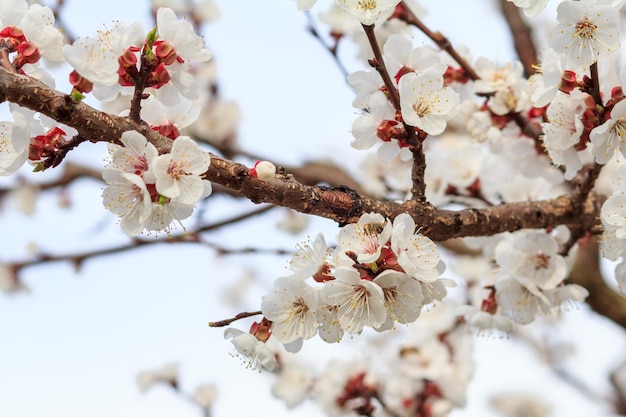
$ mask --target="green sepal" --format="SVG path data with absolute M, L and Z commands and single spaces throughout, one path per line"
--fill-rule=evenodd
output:
M 41 162 L 34 166 L 33 172 L 42 172 L 46 170 L 46 169 L 45 165 Z
M 146 42 L 148 46 L 148 49 L 151 49 L 154 43 L 157 39 L 157 27 L 155 27 L 147 34 L 146 38 Z
M 81 101 L 85 99 L 85 95 L 84 95 L 79 91 L 74 89 L 70 94 L 70 96 L 74 102 L 80 103 Z

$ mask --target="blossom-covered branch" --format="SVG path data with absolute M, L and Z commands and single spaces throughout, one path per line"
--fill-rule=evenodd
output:
M 423 233 L 438 241 L 457 237 L 487 235 L 524 228 L 543 228 L 561 224 L 589 224 L 591 219 L 595 219 L 598 210 L 593 196 L 581 200 L 579 196 L 563 196 L 555 199 L 536 202 L 513 203 L 482 209 L 471 209 L 456 211 L 442 210 L 428 204 L 410 201 L 403 203 L 378 201 L 358 195 L 352 190 L 340 187 L 306 186 L 298 182 L 287 173 L 279 173 L 274 181 L 262 181 L 248 175 L 248 167 L 213 155 L 211 166 L 204 176 L 209 180 L 244 195 L 257 204 L 263 202 L 291 208 L 300 212 L 333 219 L 341 224 L 354 223 L 363 213 L 374 211 L 392 218 L 399 212 L 409 212 L 423 229 Z M 4 93 L 3 98 L 46 115 L 74 128 L 90 141 L 116 142 L 125 130 L 136 130 L 145 135 L 159 151 L 166 153 L 171 150 L 172 141 L 143 125 L 122 117 L 112 115 L 96 110 L 84 103 L 75 103 L 66 95 L 56 92 L 37 80 L 0 70 L 0 88 Z

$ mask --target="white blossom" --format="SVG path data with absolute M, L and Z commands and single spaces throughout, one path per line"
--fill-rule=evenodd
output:
M 30 131 L 28 121 L 25 115 L 24 116 L 16 106 L 12 111 L 14 122 L 0 122 L 0 175 L 5 176 L 14 174 L 24 163 L 27 159 L 30 142 Z
M 317 273 L 326 263 L 329 257 L 330 252 L 323 235 L 319 233 L 311 244 L 299 245 L 297 253 L 292 258 L 289 263 L 289 268 L 294 272 L 294 276 L 303 279 L 310 277 Z
M 191 216 L 194 208 L 193 205 L 180 203 L 173 200 L 164 202 L 158 201 L 153 201 L 150 216 L 145 223 L 145 228 L 149 230 L 163 231 L 170 232 L 173 223 L 178 222 L 179 226 L 181 221 Z
M 144 391 L 159 383 L 163 383 L 171 385 L 177 385 L 178 381 L 178 365 L 173 363 L 166 365 L 160 369 L 142 371 L 137 377 L 137 382 L 141 390 Z
M 315 376 L 314 371 L 310 365 L 301 362 L 289 355 L 281 362 L 281 370 L 279 375 L 271 390 L 273 396 L 284 401 L 287 408 L 292 409 L 302 403 L 306 398 L 313 385 Z
M 579 160 L 567 158 L 567 153 L 575 155 L 577 151 L 574 147 L 579 141 L 584 129 L 582 120 L 582 116 L 586 109 L 585 99 L 586 95 L 578 90 L 572 90 L 569 95 L 558 91 L 555 97 L 548 107 L 547 112 L 548 122 L 541 123 L 544 133 L 543 140 L 547 151 L 553 161 L 558 166 L 564 162 L 568 170 L 564 178 L 569 179 L 573 177 L 572 172 L 576 173 L 582 164 Z
M 98 31 L 98 37 L 81 37 L 69 45 L 64 45 L 62 51 L 65 58 L 80 75 L 96 85 L 103 87 L 110 87 L 118 84 L 119 78 L 118 72 L 119 66 L 118 58 L 126 48 L 135 45 L 141 45 L 142 40 L 140 28 L 137 24 L 129 26 L 122 22 L 117 22 L 112 29 Z M 103 91 L 102 99 L 113 99 L 117 94 L 119 87 Z
M 261 366 L 272 372 L 276 366 L 276 359 L 274 354 L 268 346 L 263 342 L 259 340 L 253 335 L 234 328 L 227 328 L 224 333 L 225 340 L 230 338 L 237 352 L 233 355 L 241 358 L 244 365 L 249 369 L 256 370 L 260 370 Z
M 352 334 L 359 334 L 365 326 L 377 328 L 385 322 L 387 316 L 387 312 L 384 302 L 384 292 L 380 286 L 370 281 L 361 279 L 357 270 L 350 267 L 339 267 L 335 272 L 336 279 L 325 283 L 321 291 L 321 298 L 323 302 L 338 307 L 337 316 L 341 328 Z
M 133 173 L 119 171 L 112 169 L 105 169 L 103 172 L 103 178 L 107 184 L 102 194 L 104 206 L 110 211 L 120 217 L 120 226 L 123 231 L 129 235 L 133 236 L 141 233 L 145 227 L 147 222 L 153 214 L 151 198 L 144 179 L 140 176 Z
M 410 37 L 404 34 L 395 34 L 390 36 L 385 43 L 383 49 L 383 57 L 388 71 L 395 84 L 406 72 L 412 72 L 421 73 L 427 69 L 431 69 L 440 70 L 442 74 L 447 68 L 441 61 L 440 55 L 434 49 L 424 46 L 413 48 Z
M 202 62 L 207 61 L 211 58 L 211 54 L 209 50 L 203 48 L 204 43 L 202 38 L 196 34 L 191 23 L 185 20 L 178 20 L 175 13 L 170 9 L 161 7 L 157 11 L 157 25 L 159 38 L 168 42 L 173 48 L 178 56 L 185 60 L 192 60 Z
M 503 309 L 511 314 L 515 322 L 522 324 L 528 324 L 534 321 L 537 315 L 542 311 L 547 310 L 550 306 L 548 299 L 537 289 L 531 290 L 527 287 L 523 285 L 516 279 L 512 277 L 507 277 L 499 280 L 496 284 L 496 299 L 499 306 Z
M 173 143 L 170 153 L 158 156 L 154 163 L 154 173 L 156 177 L 156 189 L 162 195 L 182 204 L 192 204 L 209 195 L 211 190 L 210 183 L 199 176 L 208 170 L 210 163 L 209 153 L 199 148 L 196 142 L 187 136 L 179 136 Z
M 370 96 L 368 107 L 368 111 L 364 113 L 353 122 L 351 131 L 354 138 L 351 144 L 355 149 L 364 150 L 370 148 L 381 141 L 378 135 L 378 131 L 384 124 L 401 126 L 401 124 L 395 120 L 395 111 L 383 92 L 377 91 Z M 395 157 L 389 153 L 381 155 L 379 151 L 379 156 L 381 160 L 388 161 L 388 156 Z M 397 141 L 392 140 L 396 149 L 398 148 Z
M 49 7 L 36 4 L 32 4 L 24 15 L 19 25 L 23 30 L 25 37 L 36 46 L 42 56 L 52 61 L 63 61 L 62 49 L 63 43 L 63 36 L 60 30 L 54 27 L 55 19 L 53 11 Z
M 336 251 L 340 259 L 345 259 L 347 251 L 355 254 L 359 262 L 364 263 L 369 263 L 374 262 L 379 258 L 382 249 L 389 239 L 391 235 L 392 229 L 391 223 L 386 220 L 383 216 L 377 213 L 365 213 L 360 218 L 358 222 L 344 226 L 340 231 L 337 237 L 338 245 Z
M 120 140 L 123 146 L 112 144 L 109 145 L 109 152 L 112 159 L 106 168 L 140 175 L 146 172 L 151 168 L 154 161 L 158 155 L 158 151 L 154 145 L 147 141 L 147 139 L 137 131 L 127 131 L 122 133 Z
M 393 10 L 400 0 L 337 0 L 337 5 L 355 17 L 364 25 L 372 25 L 382 16 L 388 16 Z
M 416 279 L 425 283 L 432 283 L 438 278 L 439 274 L 437 269 L 440 259 L 437 247 L 432 240 L 416 231 L 416 226 L 414 221 L 411 216 L 405 213 L 402 213 L 394 219 L 391 236 L 391 248 L 398 258 L 398 263 L 408 275 Z
M 559 253 L 559 246 L 555 239 L 544 231 L 532 230 L 522 230 L 514 234 L 511 239 L 502 240 L 495 248 L 495 260 L 504 275 L 513 277 L 523 285 L 533 291 L 537 288 L 543 290 L 553 289 L 566 278 L 567 270 L 565 260 Z
M 463 317 L 467 325 L 479 335 L 487 335 L 491 333 L 501 336 L 505 335 L 513 330 L 514 326 L 510 318 L 498 313 L 492 314 L 472 305 L 465 305 L 457 307 L 456 314 Z
M 361 71 L 363 70 L 350 73 L 347 78 L 348 83 L 353 89 L 357 95 L 353 100 L 352 105 L 357 108 L 367 108 L 370 103 L 370 98 L 374 93 L 379 92 L 384 85 L 382 78 L 378 72 L 374 71 Z
M 191 125 L 199 118 L 201 111 L 201 107 L 193 103 L 192 101 L 185 98 L 181 98 L 178 104 L 171 106 L 166 106 L 157 99 L 152 96 L 142 101 L 141 118 L 151 126 L 164 126 L 171 125 L 180 130 Z
M 241 119 L 241 112 L 236 101 L 229 101 L 218 98 L 207 105 L 201 107 L 201 112 L 198 119 L 192 124 L 191 128 L 194 136 L 198 139 L 213 145 L 219 148 L 224 146 L 231 147 L 236 138 L 236 129 Z
M 7 27 L 16 27 L 22 30 L 26 40 L 36 46 L 41 56 L 52 61 L 63 61 L 63 56 L 61 50 L 63 43 L 63 36 L 60 30 L 54 27 L 55 19 L 54 14 L 49 7 L 38 4 L 33 4 L 29 6 L 25 0 L 12 0 L 0 2 L 0 29 Z
M 523 67 L 520 61 L 515 61 L 501 66 L 485 57 L 480 57 L 476 60 L 475 69 L 480 78 L 473 83 L 474 91 L 482 94 L 493 93 L 510 88 L 516 85 L 521 81 L 523 73 Z
M 316 313 L 318 301 L 316 290 L 300 279 L 288 277 L 277 278 L 274 284 L 274 291 L 262 297 L 261 310 L 266 318 L 272 322 L 271 329 L 277 340 L 285 344 L 290 343 L 299 338 L 306 340 L 316 335 L 318 324 L 316 317 Z
M 215 402 L 217 398 L 218 394 L 218 390 L 215 384 L 210 383 L 198 386 L 195 391 L 192 398 L 194 402 L 202 408 L 207 410 L 211 408 Z
M 619 14 L 616 8 L 591 0 L 576 1 L 566 0 L 560 3 L 557 9 L 557 19 L 559 23 L 555 29 L 552 44 L 555 50 L 568 56 L 578 66 L 587 67 L 597 61 L 600 56 L 619 49 L 620 41 L 619 23 L 620 19 Z
M 609 230 L 617 239 L 626 239 L 626 188 L 617 188 L 613 193 L 603 204 L 601 210 L 601 218 L 605 226 L 605 232 L 607 225 L 612 226 Z
M 548 0 L 507 0 L 513 2 L 517 7 L 522 8 L 526 16 L 531 17 L 535 16 L 538 14 L 546 7 Z
M 422 288 L 419 282 L 415 279 L 407 274 L 391 270 L 387 270 L 378 275 L 373 281 L 382 288 L 384 296 L 384 301 L 387 312 L 387 320 L 378 330 L 391 328 L 396 321 L 402 324 L 412 323 L 417 319 L 420 314 L 423 304 Z
M 543 107 L 549 104 L 557 92 L 560 85 L 565 68 L 571 68 L 570 61 L 566 56 L 559 54 L 552 48 L 545 48 L 540 54 L 541 62 L 536 73 L 529 77 L 530 99 L 534 107 Z
M 626 156 L 626 101 L 622 100 L 613 107 L 610 118 L 602 124 L 594 128 L 590 133 L 590 139 L 593 145 L 593 155 L 598 164 L 606 164 L 612 158 L 616 151 L 619 151 L 622 156 Z
M 416 127 L 431 135 L 441 134 L 446 129 L 446 122 L 456 114 L 460 100 L 458 94 L 449 87 L 443 87 L 443 75 L 441 71 L 435 68 L 428 68 L 422 74 L 410 73 L 406 74 L 399 80 L 399 89 L 402 115 L 406 123 Z
M 328 343 L 336 343 L 340 341 L 343 336 L 344 331 L 340 324 L 338 317 L 338 312 L 339 308 L 338 306 L 320 302 L 317 313 L 317 318 L 320 324 L 318 331 L 318 333 L 321 339 Z

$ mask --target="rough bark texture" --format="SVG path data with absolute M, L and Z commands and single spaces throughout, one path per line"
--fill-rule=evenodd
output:
M 268 203 L 291 208 L 300 212 L 328 218 L 341 224 L 354 223 L 363 213 L 374 211 L 391 218 L 403 212 L 408 213 L 414 218 L 422 233 L 437 241 L 466 236 L 483 236 L 526 228 L 544 228 L 562 224 L 577 228 L 589 228 L 596 222 L 599 206 L 593 193 L 587 194 L 584 186 L 575 187 L 571 193 L 554 199 L 535 202 L 509 203 L 482 209 L 468 209 L 456 211 L 438 209 L 428 203 L 412 200 L 402 203 L 375 200 L 361 195 L 347 187 L 309 186 L 296 181 L 292 175 L 282 172 L 273 181 L 262 181 L 250 176 L 245 165 L 212 155 L 211 165 L 204 177 L 244 196 L 256 203 Z M 163 153 L 170 150 L 172 141 L 149 128 L 145 123 L 134 122 L 128 118 L 111 115 L 99 111 L 83 103 L 75 103 L 69 96 L 53 90 L 37 80 L 0 69 L 0 99 L 12 102 L 39 112 L 78 130 L 80 136 L 92 142 L 117 142 L 124 131 L 136 130 L 142 133 Z M 584 176 L 578 182 L 584 184 L 586 180 Z
M 442 210 L 417 199 L 404 202 L 380 201 L 358 194 L 355 190 L 346 186 L 306 185 L 281 168 L 274 180 L 262 181 L 249 175 L 249 167 L 212 154 L 211 166 L 205 174 L 207 179 L 231 192 L 245 197 L 256 203 L 268 203 L 293 209 L 300 212 L 329 218 L 340 224 L 355 223 L 364 212 L 377 212 L 392 219 L 400 213 L 407 212 L 414 218 L 422 233 L 437 241 L 468 236 L 484 236 L 527 228 L 547 228 L 561 224 L 568 225 L 578 237 L 598 222 L 600 202 L 590 189 L 599 171 L 593 165 L 582 171 L 572 183 L 572 192 L 551 200 L 503 204 L 482 209 Z M 162 153 L 170 151 L 172 141 L 149 128 L 147 124 L 101 112 L 83 103 L 76 103 L 68 95 L 55 91 L 37 80 L 0 69 L 0 101 L 9 101 L 46 115 L 77 130 L 82 139 L 93 142 L 100 141 L 118 143 L 122 133 L 128 130 L 138 130 Z M 591 294 L 588 301 L 594 310 L 626 328 L 626 311 L 624 298 L 608 287 L 599 274 L 597 264 L 597 249 L 587 248 L 582 251 L 570 280 L 586 287 Z

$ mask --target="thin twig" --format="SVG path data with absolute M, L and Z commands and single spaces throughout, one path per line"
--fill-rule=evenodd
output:
M 200 238 L 200 234 L 218 229 L 229 225 L 238 223 L 242 221 L 273 209 L 275 206 L 269 205 L 217 222 L 200 227 L 177 236 L 169 236 L 162 238 L 145 240 L 143 239 L 133 238 L 130 243 L 119 245 L 114 247 L 77 254 L 55 255 L 40 254 L 34 259 L 28 261 L 8 263 L 14 270 L 17 273 L 23 269 L 31 266 L 54 262 L 71 261 L 78 269 L 86 260 L 101 256 L 120 253 L 141 247 L 157 244 L 165 243 L 169 244 L 184 243 L 190 243 L 203 244 L 214 249 L 221 255 L 229 255 L 243 253 L 252 254 L 250 253 L 284 255 L 294 252 L 282 249 L 267 249 L 245 248 L 239 250 L 235 249 L 226 249 L 215 243 L 205 242 Z
M 339 40 L 337 39 L 334 46 L 330 46 L 324 39 L 320 34 L 316 26 L 315 20 L 309 10 L 304 12 L 305 16 L 308 22 L 308 30 L 311 35 L 318 40 L 321 45 L 329 52 L 333 59 L 337 67 L 342 74 L 345 79 L 347 79 L 349 73 L 343 63 L 338 56 L 338 50 Z
M 448 39 L 444 35 L 439 32 L 435 32 L 431 30 L 406 6 L 402 1 L 400 4 L 402 7 L 401 12 L 396 14 L 399 19 L 403 20 L 408 24 L 415 26 L 429 38 L 438 45 L 440 49 L 445 50 L 459 65 L 466 73 L 469 78 L 475 81 L 480 78 L 471 65 L 456 50 Z
M 52 10 L 55 20 L 55 25 L 60 29 L 62 34 L 69 43 L 73 43 L 76 37 L 65 23 L 63 17 L 62 19 L 61 13 L 62 9 L 65 4 L 65 0 L 58 0 Z
M 500 0 L 500 6 L 504 17 L 509 27 L 511 35 L 513 38 L 514 46 L 518 57 L 523 66 L 525 76 L 528 77 L 536 73 L 537 57 L 536 48 L 532 36 L 532 31 L 529 25 L 525 22 L 520 13 L 520 9 L 513 3 L 507 0 Z
M 426 203 L 425 190 L 426 186 L 425 179 L 426 160 L 421 141 L 415 131 L 414 127 L 409 125 L 403 121 L 403 125 L 407 135 L 406 141 L 409 145 L 409 148 L 413 155 L 412 178 L 412 198 L 423 203 Z M 370 63 L 381 76 L 387 90 L 389 98 L 394 108 L 397 112 L 401 112 L 401 107 L 399 93 L 392 81 L 389 73 L 386 67 L 380 47 L 377 41 L 374 29 L 374 25 L 362 25 L 364 29 L 373 52 L 374 58 Z
M 389 98 L 395 110 L 400 111 L 401 110 L 399 94 L 392 81 L 385 64 L 382 53 L 375 34 L 374 25 L 362 25 L 365 32 L 374 55 L 374 60 L 369 63 L 372 65 L 381 76 L 388 92 Z
M 606 115 L 604 109 L 601 93 L 599 79 L 598 66 L 597 62 L 590 65 L 590 74 L 591 86 L 588 92 L 593 98 L 597 109 L 603 109 L 597 112 L 599 118 L 598 123 L 601 124 L 606 121 Z
M 252 312 L 245 312 L 239 313 L 232 318 L 228 319 L 221 320 L 213 322 L 209 322 L 208 325 L 210 327 L 224 327 L 229 325 L 233 322 L 242 319 L 262 314 L 262 311 L 256 311 Z

